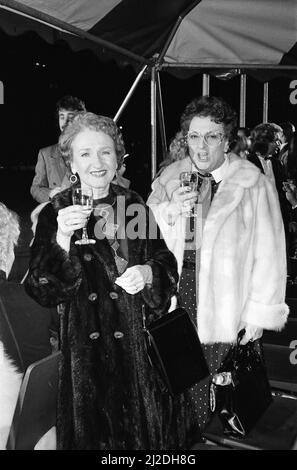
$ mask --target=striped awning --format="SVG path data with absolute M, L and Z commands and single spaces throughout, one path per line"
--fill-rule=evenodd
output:
M 161 58 L 161 65 L 185 67 L 214 66 L 262 66 L 267 68 L 277 65 L 297 65 L 297 0 L 114 0 L 24 0 L 20 1 L 8 0 L 0 1 L 0 27 L 10 34 L 21 34 L 26 31 L 33 30 L 51 42 L 61 39 L 66 39 L 72 47 L 91 47 L 91 38 L 107 41 L 101 45 L 97 42 L 92 46 L 101 55 L 115 47 L 112 52 L 125 55 L 128 60 L 144 60 Z M 83 34 L 77 39 L 79 30 Z

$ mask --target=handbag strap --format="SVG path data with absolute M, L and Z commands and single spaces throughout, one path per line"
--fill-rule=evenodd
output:
M 181 296 L 179 292 L 177 291 L 175 295 L 177 300 L 177 306 L 178 308 L 182 307 L 182 305 Z
M 142 313 L 142 320 L 143 330 L 146 331 L 147 331 L 146 322 L 146 307 L 144 303 L 143 303 L 141 307 Z M 175 295 L 177 300 L 177 304 L 176 306 L 177 308 L 181 308 L 182 307 L 181 302 L 181 297 L 178 291 L 177 293 L 176 291 Z M 169 314 L 172 312 L 168 312 Z
M 243 337 L 245 333 L 245 329 L 244 328 L 242 329 L 238 332 L 236 344 L 237 347 L 240 346 L 240 342 Z

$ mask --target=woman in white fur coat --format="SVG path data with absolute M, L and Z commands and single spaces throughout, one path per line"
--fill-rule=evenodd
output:
M 236 342 L 239 330 L 246 329 L 241 344 L 260 339 L 263 329 L 281 330 L 286 322 L 289 307 L 284 303 L 286 283 L 286 260 L 284 231 L 277 193 L 270 181 L 252 164 L 234 154 L 228 154 L 228 145 L 233 136 L 236 123 L 236 115 L 227 103 L 216 97 L 204 97 L 191 101 L 181 116 L 181 131 L 177 134 L 170 147 L 173 163 L 166 167 L 152 185 L 152 192 L 148 201 L 167 244 L 177 259 L 180 278 L 179 287 L 182 304 L 188 311 L 197 325 L 200 339 L 203 344 L 211 375 L 216 373 L 231 344 Z M 200 426 L 204 427 L 208 413 L 208 379 L 192 388 L 192 399 L 195 403 Z M 180 185 L 179 177 L 182 171 L 199 172 L 202 183 L 199 191 L 186 192 Z M 185 217 L 195 205 L 198 217 Z
M 17 369 L 5 352 L 3 343 L 0 340 L 0 450 L 5 449 L 12 420 L 22 379 L 22 375 Z M 19 227 L 18 218 L 16 214 L 8 209 L 4 204 L 0 203 L 0 282 L 5 282 L 7 277 L 10 272 L 14 259 L 14 247 L 17 242 L 19 235 Z

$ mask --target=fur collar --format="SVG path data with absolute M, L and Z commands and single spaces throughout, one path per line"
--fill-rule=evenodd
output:
M 232 153 L 228 155 L 229 165 L 222 183 L 227 184 L 232 182 L 232 185 L 237 185 L 245 189 L 250 188 L 257 183 L 261 173 L 259 169 L 253 164 L 247 160 L 241 158 L 236 155 Z
M 239 186 L 244 189 L 254 186 L 258 180 L 261 172 L 255 165 L 250 162 L 239 157 L 233 153 L 229 153 L 226 158 L 229 160 L 229 165 L 226 171 L 226 173 L 220 186 L 231 185 L 234 187 Z M 184 159 L 174 162 L 162 172 L 159 179 L 161 184 L 166 188 L 166 193 L 170 199 L 172 190 L 176 188 L 177 181 L 179 178 L 179 174 L 183 171 L 190 170 L 190 161 L 188 157 Z
M 113 253 L 108 240 L 104 238 L 101 240 L 96 240 L 96 244 L 85 247 L 84 251 L 88 252 L 97 258 L 101 262 L 103 266 L 108 266 L 107 270 L 109 279 L 113 283 L 118 276 L 118 273 L 114 259 Z M 141 197 L 135 192 L 111 183 L 111 189 L 116 197 L 121 196 L 124 198 L 124 206 L 120 201 L 118 207 L 122 210 L 123 208 L 125 215 L 125 228 L 134 219 L 135 215 L 134 211 L 128 212 L 130 211 L 126 209 L 131 205 L 137 204 L 145 207 L 145 204 Z M 59 193 L 52 199 L 51 204 L 55 214 L 61 209 L 66 207 L 72 204 L 72 186 Z M 136 264 L 137 255 L 145 243 L 145 239 L 140 238 L 127 237 L 129 256 L 129 266 Z M 92 212 L 88 224 L 88 229 L 90 233 L 94 233 L 94 228 L 97 221 Z M 79 232 L 75 232 L 73 236 L 73 240 L 80 238 Z M 147 219 L 146 230 L 147 230 L 148 221 Z M 137 215 L 137 207 L 136 210 Z

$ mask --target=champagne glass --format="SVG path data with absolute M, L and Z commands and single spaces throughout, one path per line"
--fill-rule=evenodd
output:
M 190 171 L 180 172 L 180 187 L 185 188 L 185 192 L 189 192 L 196 191 L 198 187 L 198 181 L 199 177 L 197 172 Z M 193 208 L 186 213 L 185 214 L 186 217 L 197 217 L 197 213 L 193 210 L 195 209 Z
M 72 200 L 74 205 L 79 205 L 83 206 L 84 209 L 91 209 L 93 206 L 93 196 L 92 189 L 90 188 L 73 188 L 72 193 Z M 93 239 L 88 238 L 87 229 L 85 225 L 82 230 L 82 235 L 81 239 L 75 241 L 75 244 L 80 245 L 94 244 L 97 242 Z

